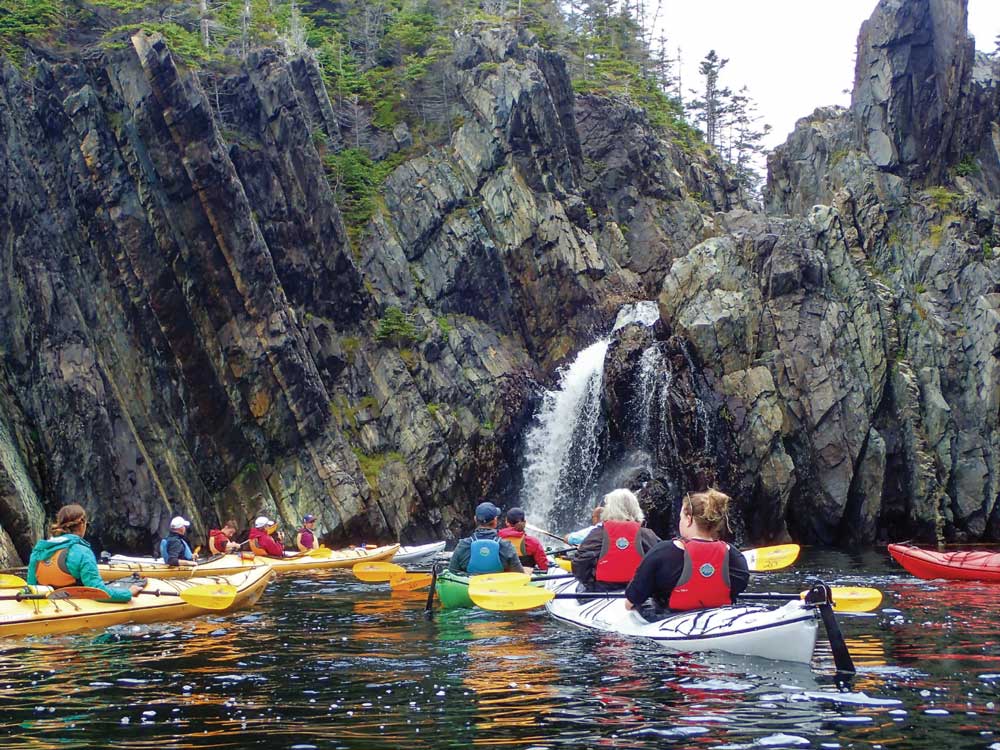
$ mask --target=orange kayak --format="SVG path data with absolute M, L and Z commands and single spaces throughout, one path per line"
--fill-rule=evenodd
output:
M 888 549 L 891 556 L 910 573 L 920 578 L 927 579 L 973 580 L 975 581 L 1000 582 L 1000 552 L 990 552 L 982 550 L 976 550 L 949 552 L 938 552 L 901 544 L 889 544 Z

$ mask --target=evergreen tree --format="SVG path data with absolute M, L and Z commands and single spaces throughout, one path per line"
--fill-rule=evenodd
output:
M 718 56 L 715 50 L 710 50 L 699 66 L 699 72 L 704 78 L 703 98 L 694 100 L 688 104 L 688 109 L 695 113 L 697 120 L 703 124 L 706 142 L 716 148 L 720 148 L 720 126 L 723 125 L 727 104 L 732 94 L 730 89 L 719 86 L 719 75 L 730 60 Z M 692 93 L 697 96 L 698 92 L 692 89 Z
M 762 182 L 762 176 L 758 169 L 760 157 L 766 152 L 762 141 L 771 130 L 771 126 L 767 124 L 757 127 L 760 117 L 756 114 L 757 105 L 749 96 L 748 89 L 745 85 L 737 95 L 732 96 L 729 108 L 729 126 L 731 133 L 729 140 L 729 152 L 727 159 L 732 166 L 735 174 L 735 180 L 740 190 L 741 198 L 745 200 L 758 193 Z

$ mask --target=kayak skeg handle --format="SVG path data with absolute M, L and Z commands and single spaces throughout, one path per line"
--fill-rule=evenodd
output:
M 820 582 L 816 582 L 806 593 L 804 599 L 805 603 L 815 605 L 833 605 L 833 597 L 831 589 L 826 583 Z

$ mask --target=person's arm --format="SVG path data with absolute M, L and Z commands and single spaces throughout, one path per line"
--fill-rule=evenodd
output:
M 99 589 L 107 593 L 111 601 L 124 603 L 130 601 L 132 597 L 132 589 L 125 590 L 108 588 L 101 577 L 93 553 L 80 545 L 68 552 L 67 569 L 85 586 Z
M 625 589 L 626 609 L 633 609 L 639 606 L 651 596 L 654 590 L 656 562 L 647 556 L 640 564 L 633 577 Z
M 461 539 L 449 560 L 448 569 L 452 572 L 461 574 L 467 571 L 470 554 L 470 544 L 468 539 Z
M 640 534 L 640 552 L 644 558 L 660 541 L 661 541 L 657 534 L 649 528 L 643 527 Z
M 750 575 L 746 559 L 742 553 L 734 546 L 730 545 L 729 554 L 729 563 L 730 585 L 731 598 L 735 600 L 737 596 L 745 591 L 749 583 Z
M 525 572 L 522 564 L 516 550 L 510 542 L 506 540 L 500 540 L 500 555 L 504 568 L 504 572 Z
M 164 561 L 168 566 L 175 567 L 179 566 L 181 556 L 183 553 L 183 546 L 178 539 L 171 536 L 167 538 L 166 551 L 166 555 Z
M 548 558 L 544 548 L 538 539 L 525 535 L 525 549 L 533 558 L 537 569 L 543 572 L 547 571 L 549 567 Z
M 174 567 L 181 566 L 187 567 L 197 565 L 193 560 L 189 560 L 184 557 L 185 548 L 185 544 L 182 540 L 175 537 L 168 537 L 167 544 L 167 556 L 165 560 L 166 564 Z
M 301 531 L 296 533 L 295 542 L 296 546 L 299 552 L 305 553 L 311 550 L 311 547 L 308 547 L 302 543 L 302 535 Z
M 33 550 L 28 563 L 26 577 L 26 584 L 33 586 L 38 585 L 36 572 L 38 561 L 36 558 Z
M 266 553 L 271 556 L 280 558 L 284 557 L 284 550 L 282 545 L 274 536 L 266 535 L 259 540 Z
M 209 539 L 209 544 L 208 544 L 210 552 L 213 555 L 219 554 L 223 551 L 217 547 L 215 535 L 210 534 Z
M 594 585 L 596 565 L 601 553 L 604 534 L 603 527 L 595 527 L 577 549 L 573 556 L 571 566 L 573 575 L 582 583 L 587 586 Z

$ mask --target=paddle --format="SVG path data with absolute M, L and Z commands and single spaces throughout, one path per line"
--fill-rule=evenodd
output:
M 743 551 L 743 555 L 751 572 L 762 572 L 782 569 L 790 566 L 797 560 L 801 549 L 798 544 L 785 544 L 758 548 Z
M 238 592 L 237 587 L 226 584 L 217 584 L 213 583 L 192 586 L 180 591 L 140 591 L 138 595 L 151 596 L 167 596 L 178 597 L 187 603 L 203 609 L 218 610 L 226 609 L 231 606 Z M 110 601 L 107 593 L 100 589 L 82 586 L 71 586 L 58 589 L 46 598 L 53 598 L 86 599 L 98 601 Z
M 22 588 L 28 585 L 24 579 L 12 574 L 0 574 L 0 589 Z
M 421 589 L 431 584 L 434 579 L 433 573 L 416 573 L 414 574 L 404 574 L 390 579 L 390 588 L 395 591 L 413 591 Z
M 389 581 L 393 578 L 407 574 L 407 570 L 403 567 L 394 563 L 374 561 L 356 563 L 352 568 L 353 574 L 362 581 L 369 582 L 384 582 Z
M 545 535 L 555 540 L 560 541 L 569 546 L 574 547 L 578 546 L 571 543 L 565 538 L 535 526 L 526 523 L 525 528 L 532 531 Z
M 796 544 L 781 544 L 767 547 L 763 547 L 742 551 L 750 572 L 762 572 L 783 569 L 793 564 L 798 558 L 801 548 Z M 526 523 L 526 528 L 532 531 L 543 534 L 573 547 L 577 547 L 564 538 L 540 528 Z M 565 569 L 569 570 L 558 559 L 556 563 Z
M 469 594 L 473 602 L 484 609 L 499 611 L 517 611 L 535 608 L 556 599 L 601 599 L 624 598 L 624 592 L 584 592 L 556 593 L 547 589 L 523 585 L 519 586 L 499 584 L 492 587 L 469 586 Z M 881 603 L 882 595 L 878 590 L 853 587 L 832 587 L 833 606 L 836 611 L 847 612 L 865 612 L 873 610 Z M 743 594 L 738 599 L 753 601 L 790 601 L 803 599 L 808 591 L 800 594 L 765 593 Z

